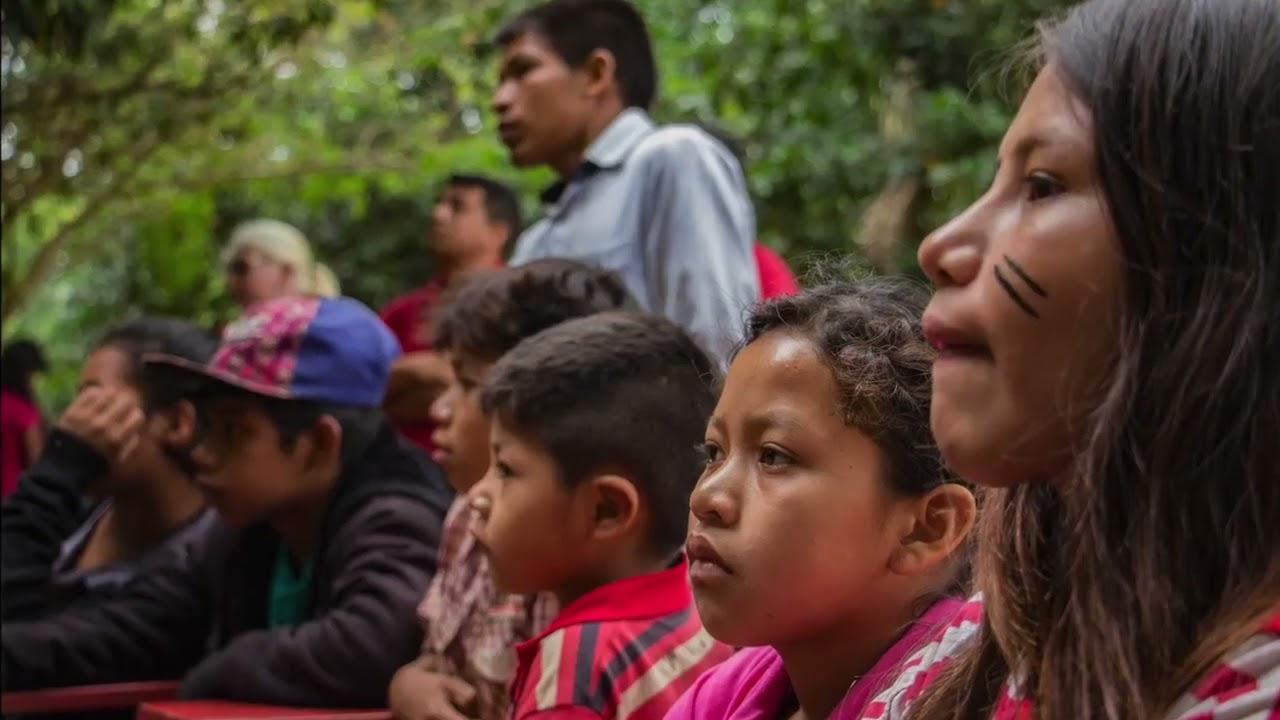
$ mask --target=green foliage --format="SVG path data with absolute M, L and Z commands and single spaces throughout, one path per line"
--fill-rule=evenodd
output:
M 256 216 L 278 217 L 302 228 L 351 294 L 375 306 L 421 283 L 432 269 L 422 245 L 433 194 L 445 175 L 462 170 L 507 178 L 523 191 L 529 212 L 549 173 L 514 171 L 497 141 L 489 105 L 495 61 L 478 50 L 513 7 L 497 0 L 15 0 L 3 9 L 3 309 L 5 338 L 24 333 L 44 342 L 56 369 L 45 387 L 52 408 L 68 400 L 85 346 L 106 324 L 144 313 L 169 313 L 216 325 L 232 311 L 222 292 L 219 247 L 235 223 Z M 1064 6 L 1062 0 L 647 0 L 643 2 L 662 67 L 659 120 L 708 122 L 741 139 L 763 239 L 803 266 L 811 256 L 848 255 L 883 270 L 911 269 L 917 239 L 974 198 L 986 184 L 1012 104 L 997 72 L 1005 51 L 1033 32 L 1033 21 Z

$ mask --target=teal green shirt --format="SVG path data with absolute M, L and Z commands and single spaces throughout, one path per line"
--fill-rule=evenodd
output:
M 280 543 L 271 585 L 268 614 L 268 628 L 293 627 L 299 625 L 308 619 L 310 612 L 310 596 L 314 563 L 310 560 L 303 566 L 300 572 L 295 569 L 285 545 Z

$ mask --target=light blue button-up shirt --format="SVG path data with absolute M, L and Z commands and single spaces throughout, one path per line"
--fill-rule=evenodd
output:
M 744 312 L 759 299 L 759 282 L 754 260 L 755 217 L 740 166 L 727 148 L 700 129 L 688 125 L 657 128 L 647 114 L 632 107 L 618 116 L 588 149 L 582 166 L 569 181 L 550 188 L 545 215 L 519 237 L 511 261 L 513 265 L 555 256 L 590 263 L 618 273 L 642 309 L 665 316 L 690 331 L 699 342 L 723 362 L 740 336 Z

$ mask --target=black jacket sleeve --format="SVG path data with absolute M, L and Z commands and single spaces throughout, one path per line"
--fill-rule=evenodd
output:
M 3 620 L 31 619 L 44 614 L 44 595 L 62 544 L 80 525 L 86 517 L 83 491 L 86 484 L 108 472 L 108 462 L 91 447 L 72 435 L 55 429 L 42 456 L 23 476 L 16 491 L 0 508 L 0 594 Z
M 93 604 L 78 605 L 34 621 L 7 623 L 0 630 L 0 683 L 4 692 L 64 686 L 150 680 L 176 679 L 196 663 L 205 650 L 210 612 L 207 574 L 201 569 L 204 542 L 166 548 L 171 557 L 164 558 L 118 595 Z
M 214 698 L 301 706 L 384 707 L 387 689 L 396 670 L 416 657 L 422 638 L 415 611 L 435 570 L 441 523 L 441 508 L 406 496 L 385 495 L 369 500 L 346 521 L 331 542 L 335 571 L 324 593 L 328 598 L 327 607 L 315 618 L 296 627 L 251 631 L 235 637 L 225 648 L 208 657 L 184 679 L 182 698 Z

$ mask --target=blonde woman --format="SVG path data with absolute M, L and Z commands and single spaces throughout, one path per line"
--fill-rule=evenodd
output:
M 235 228 L 222 253 L 229 294 L 244 309 L 266 300 L 293 295 L 309 295 L 332 297 L 340 294 L 339 284 L 333 273 L 323 264 L 316 262 L 310 244 L 300 230 L 286 223 L 268 219 L 258 219 L 243 223 Z

